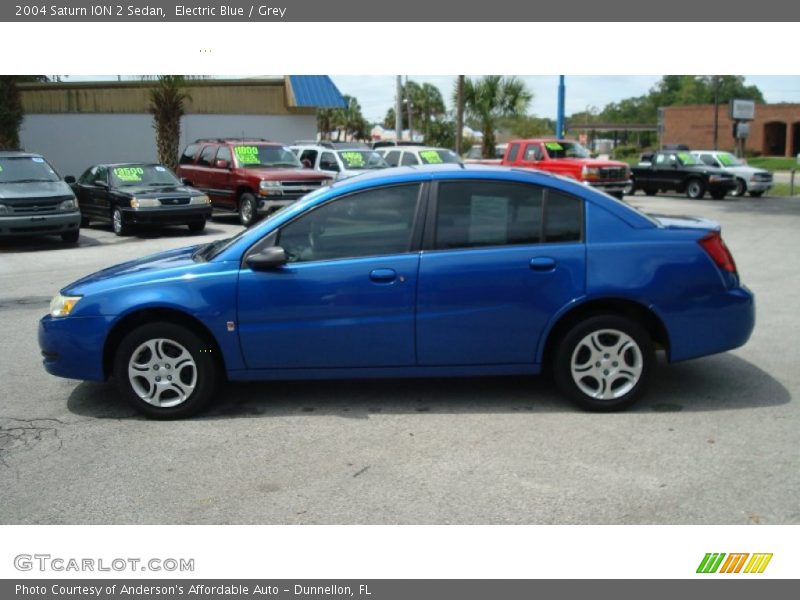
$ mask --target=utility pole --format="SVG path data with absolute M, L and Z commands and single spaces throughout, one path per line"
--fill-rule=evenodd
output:
M 713 150 L 718 150 L 718 139 L 719 117 L 719 76 L 715 75 L 712 78 L 714 98 L 714 116 L 713 139 Z
M 556 130 L 556 137 L 559 138 L 563 137 L 564 127 L 565 92 L 564 75 L 559 75 L 558 98 L 557 119 Z
M 409 129 L 409 141 L 413 141 L 413 132 L 412 115 L 413 107 L 410 95 L 409 94 L 409 78 L 407 74 L 406 79 L 406 85 L 405 89 L 406 95 L 407 109 Z
M 457 83 L 456 94 L 457 98 L 456 115 L 456 152 L 460 157 L 463 152 L 463 124 L 464 102 L 464 75 L 459 75 L 457 78 Z
M 396 75 L 396 95 L 395 118 L 396 141 L 400 142 L 402 133 L 402 90 L 401 75 Z

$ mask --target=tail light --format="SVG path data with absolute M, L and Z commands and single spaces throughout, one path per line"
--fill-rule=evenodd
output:
M 697 241 L 721 270 L 733 273 L 737 272 L 736 264 L 730 251 L 721 236 L 720 232 L 712 232 Z

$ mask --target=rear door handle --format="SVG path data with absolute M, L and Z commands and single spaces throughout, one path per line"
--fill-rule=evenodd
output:
M 556 265 L 556 259 L 549 257 L 536 257 L 530 260 L 529 266 L 532 270 L 539 271 L 550 271 L 554 269 Z
M 386 283 L 394 281 L 396 279 L 397 275 L 396 271 L 392 269 L 386 268 L 379 268 L 371 271 L 369 275 L 371 280 L 375 282 L 382 283 Z

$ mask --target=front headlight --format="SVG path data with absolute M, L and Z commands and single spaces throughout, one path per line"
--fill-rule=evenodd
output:
M 78 208 L 77 202 L 73 199 L 68 199 L 61 202 L 56 206 L 58 210 L 66 211 L 70 211 L 74 210 Z
M 8 206 L 4 204 L 0 204 L 0 215 L 3 215 L 8 214 L 11 212 Z
M 263 195 L 280 195 L 282 192 L 282 187 L 281 182 L 277 181 L 261 181 L 259 185 L 259 193 Z
M 206 195 L 201 195 L 197 196 L 191 197 L 190 204 L 197 205 L 208 205 L 211 203 L 210 198 Z
M 69 315 L 72 311 L 74 307 L 81 298 L 80 296 L 65 296 L 58 294 L 50 301 L 50 313 L 52 317 L 64 317 Z
M 160 201 L 154 198 L 138 199 L 134 197 L 130 201 L 130 206 L 135 209 L 141 208 L 154 207 L 160 206 Z
M 600 169 L 596 167 L 591 167 L 583 166 L 582 171 L 581 169 L 581 174 L 584 179 L 598 179 L 600 175 Z

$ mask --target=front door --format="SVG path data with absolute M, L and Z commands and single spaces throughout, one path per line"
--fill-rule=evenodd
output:
M 415 363 L 414 320 L 419 252 L 414 243 L 421 186 L 415 183 L 359 192 L 336 199 L 312 210 L 283 226 L 276 236 L 276 244 L 283 247 L 289 260 L 285 266 L 268 271 L 254 271 L 245 266 L 240 273 L 238 296 L 238 331 L 247 366 L 252 369 L 331 368 L 411 366 Z

